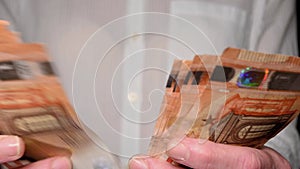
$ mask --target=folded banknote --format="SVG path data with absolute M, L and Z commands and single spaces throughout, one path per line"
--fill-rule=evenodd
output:
M 175 60 L 168 80 L 166 86 L 164 98 L 161 107 L 161 112 L 156 124 L 149 148 L 149 155 L 172 162 L 165 153 L 169 142 L 175 140 L 179 141 L 185 137 L 189 137 L 204 139 L 219 143 L 228 144 L 258 148 L 262 147 L 269 139 L 273 137 L 289 124 L 298 114 L 300 109 L 300 59 L 294 56 L 287 56 L 279 54 L 268 54 L 232 48 L 227 48 L 220 57 L 212 55 L 203 55 L 195 56 L 193 60 Z

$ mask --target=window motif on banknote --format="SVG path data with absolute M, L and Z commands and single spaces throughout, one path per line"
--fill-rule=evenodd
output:
M 61 127 L 58 121 L 55 117 L 55 116 L 48 114 L 42 114 L 42 115 L 19 117 L 15 118 L 13 121 L 14 127 L 15 125 L 16 130 L 26 133 L 33 133 L 45 131 L 57 130 L 61 128 Z
M 8 62 L 0 62 L 0 80 L 4 81 L 7 80 L 18 80 L 21 78 L 18 75 L 15 65 L 10 61 L 6 61 Z
M 39 76 L 49 76 L 54 75 L 54 72 L 51 66 L 50 67 L 50 62 L 46 61 L 38 62 L 19 60 L 15 60 L 13 61 L 8 61 L 0 62 L 0 80 L 3 81 L 25 80 L 35 79 Z

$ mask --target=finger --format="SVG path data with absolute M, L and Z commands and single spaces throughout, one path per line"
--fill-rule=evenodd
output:
M 277 166 L 278 169 L 281 168 L 291 169 L 291 165 L 290 164 L 286 159 L 277 152 L 271 148 L 267 147 L 263 147 L 262 150 L 267 155 L 272 159 L 273 165 Z
M 270 156 L 270 154 L 264 153 L 260 150 L 252 148 L 246 147 L 227 145 L 223 144 L 219 144 L 208 141 L 201 141 L 201 144 L 198 139 L 185 138 L 182 142 L 174 146 L 171 145 L 172 148 L 167 151 L 167 154 L 175 161 L 184 165 L 188 166 L 192 168 L 203 169 L 221 168 L 225 169 L 240 168 L 245 168 L 249 169 L 254 168 L 272 168 L 273 165 Z
M 0 163 L 11 161 L 13 161 L 19 158 L 23 155 L 25 147 L 24 144 L 23 140 L 19 137 L 16 136 L 0 135 Z
M 21 169 L 71 169 L 72 167 L 71 163 L 69 158 L 65 157 L 53 157 L 51 158 L 50 158 L 36 162 L 35 162 L 24 167 Z
M 129 162 L 129 169 L 180 169 L 180 167 L 176 167 L 169 163 L 165 161 L 158 159 L 152 158 L 148 156 L 136 156 L 132 158 L 131 158 Z

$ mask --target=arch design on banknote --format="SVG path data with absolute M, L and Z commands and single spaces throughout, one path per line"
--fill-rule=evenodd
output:
M 238 93 L 227 100 L 220 122 L 215 126 L 215 130 L 211 133 L 210 140 L 217 142 L 229 144 L 234 144 L 245 145 L 249 146 L 258 147 L 262 146 L 260 139 L 268 139 L 272 137 L 278 133 L 272 132 L 284 127 L 288 124 L 289 119 L 293 116 L 293 112 L 297 111 L 292 107 L 297 99 L 296 97 L 271 99 L 272 98 L 259 98 L 262 96 L 255 98 L 241 97 Z

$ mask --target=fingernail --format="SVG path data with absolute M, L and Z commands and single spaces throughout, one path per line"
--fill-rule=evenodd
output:
M 21 150 L 20 142 L 21 142 L 19 137 L 15 136 L 11 136 L 1 135 L 0 138 L 0 149 L 2 153 L 3 156 L 7 156 L 11 157 L 20 156 Z
M 129 162 L 129 168 L 132 169 L 148 169 L 148 167 L 145 161 L 141 158 L 132 158 Z
M 172 158 L 176 160 L 184 161 L 188 159 L 189 159 L 190 155 L 189 148 L 187 148 L 184 144 L 180 143 L 176 145 L 173 144 L 169 144 L 171 145 L 167 147 L 171 147 L 170 148 L 167 152 L 168 155 Z
M 51 168 L 52 169 L 71 169 L 71 167 L 70 160 L 66 157 L 59 157 L 57 158 L 56 158 L 52 161 Z

